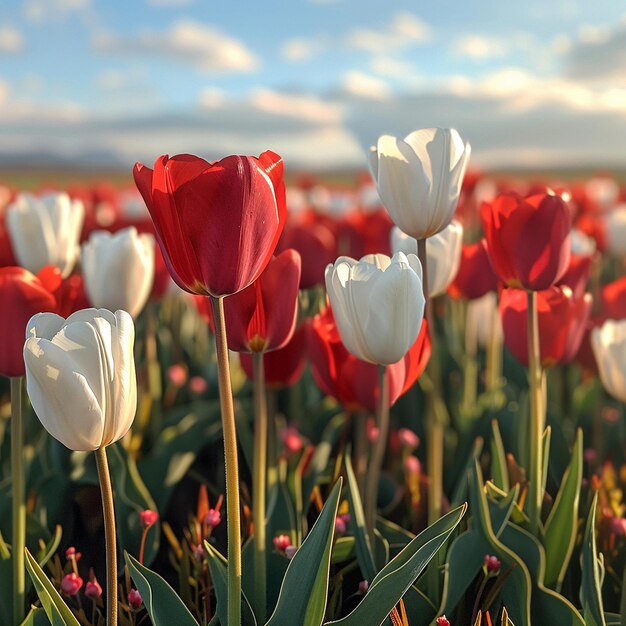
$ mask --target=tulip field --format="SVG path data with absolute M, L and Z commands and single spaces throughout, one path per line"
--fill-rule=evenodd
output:
M 189 154 L 161 157 L 113 180 L 0 188 L 0 626 L 513 626 L 622 626 L 626 625 L 626 189 L 609 173 L 575 177 L 492 175 L 472 169 L 470 146 L 455 129 L 425 128 L 403 138 L 383 135 L 362 159 L 369 171 L 337 181 L 295 172 L 271 149 L 257 156 L 231 155 L 213 163 Z

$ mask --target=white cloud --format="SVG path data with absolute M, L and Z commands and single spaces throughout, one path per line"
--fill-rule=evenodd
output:
M 394 15 L 388 25 L 380 29 L 371 29 L 361 28 L 355 29 L 348 34 L 346 40 L 348 47 L 376 54 L 387 54 L 411 46 L 424 43 L 430 40 L 432 36 L 432 28 L 420 18 L 412 14 L 402 12 Z
M 25 47 L 25 43 L 21 32 L 15 28 L 10 26 L 0 26 L 0 54 L 15 54 L 23 51 Z
M 41 23 L 52 20 L 57 21 L 62 21 L 72 14 L 81 14 L 89 12 L 93 8 L 92 0 L 25 0 L 23 4 L 23 12 L 25 17 L 29 22 L 36 23 Z
M 342 107 L 336 103 L 328 102 L 314 96 L 276 92 L 268 89 L 259 89 L 252 92 L 251 97 L 251 104 L 260 110 L 276 115 L 296 118 L 310 122 L 322 124 L 337 124 L 341 122 L 342 114 Z
M 310 39 L 299 37 L 285 41 L 281 48 L 281 57 L 286 60 L 292 62 L 307 61 L 317 56 L 325 50 L 327 43 L 320 38 Z
M 371 71 L 382 76 L 401 79 L 415 83 L 419 80 L 412 65 L 408 62 L 400 59 L 387 56 L 375 56 L 371 61 L 370 65 Z
M 506 46 L 501 39 L 482 35 L 468 35 L 460 38 L 455 41 L 453 47 L 453 51 L 456 55 L 467 57 L 478 61 L 506 55 L 507 51 Z
M 104 53 L 122 55 L 137 54 L 158 55 L 172 60 L 191 65 L 206 73 L 249 72 L 257 68 L 260 60 L 240 41 L 221 32 L 214 27 L 189 20 L 183 20 L 175 23 L 165 32 L 145 31 L 132 38 L 126 38 L 111 34 L 97 36 L 94 41 L 95 49 Z
M 346 94 L 360 98 L 376 100 L 386 100 L 390 95 L 390 89 L 386 82 L 380 78 L 357 71 L 351 71 L 346 74 L 342 83 L 343 90 Z

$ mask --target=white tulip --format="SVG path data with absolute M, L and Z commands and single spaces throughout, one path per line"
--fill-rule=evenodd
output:
M 438 233 L 450 223 L 457 205 L 461 187 L 470 155 L 470 145 L 464 143 L 457 131 L 453 129 L 428 128 L 415 131 L 407 136 L 404 140 L 388 135 L 381 136 L 376 145 L 370 149 L 370 168 L 377 185 L 381 200 L 395 224 L 404 232 L 417 239 L 424 239 Z
M 608 320 L 599 328 L 593 328 L 591 335 L 591 341 L 601 380 L 606 391 L 622 402 L 626 402 L 626 320 Z
M 36 273 L 46 265 L 52 265 L 59 268 L 63 277 L 67 277 L 71 273 L 79 254 L 79 240 L 84 218 L 84 206 L 79 200 L 71 200 L 66 193 L 52 193 L 37 197 L 30 194 L 20 194 L 14 202 L 7 208 L 6 224 L 16 258 L 20 265 L 32 272 Z
M 381 254 L 368 255 L 357 261 L 349 257 L 339 257 L 335 263 L 327 266 L 325 277 L 327 291 L 340 335 L 347 349 L 357 358 L 376 364 L 392 364 L 403 358 L 418 336 L 421 327 L 425 302 L 422 284 L 422 268 L 417 256 L 400 252 L 391 258 Z
M 132 317 L 125 311 L 112 312 L 104 309 L 85 309 L 75 313 L 66 319 L 51 313 L 36 314 L 28 323 L 24 348 L 27 390 L 33 407 L 44 428 L 65 446 L 76 451 L 92 451 L 117 441 L 127 433 L 134 418 L 137 402 L 136 376 L 133 351 L 134 329 Z
M 449 225 L 437 234 L 426 239 L 427 270 L 429 297 L 436 297 L 445 293 L 449 285 L 454 279 L 459 269 L 463 244 L 463 228 L 459 221 L 453 220 Z M 391 232 L 391 249 L 394 254 L 401 251 L 407 254 L 417 254 L 417 240 L 403 232 L 396 225 Z
M 606 232 L 607 248 L 613 255 L 621 257 L 626 255 L 626 204 L 622 204 L 617 206 L 606 215 Z
M 571 233 L 571 254 L 577 256 L 592 256 L 596 250 L 596 243 L 594 239 L 590 237 L 580 230 L 576 228 L 572 228 Z
M 129 227 L 114 234 L 104 231 L 95 231 L 82 248 L 81 266 L 88 298 L 91 304 L 95 307 L 113 310 L 121 309 L 127 311 L 134 317 L 141 312 L 151 292 L 154 279 L 154 237 L 149 234 L 138 234 L 135 227 Z
M 475 337 L 477 345 L 482 348 L 486 348 L 493 337 L 494 333 L 498 341 L 502 340 L 503 335 L 501 319 L 499 314 L 498 305 L 498 299 L 496 293 L 489 292 L 480 298 L 469 300 L 467 307 L 466 324 L 468 327 L 468 335 Z

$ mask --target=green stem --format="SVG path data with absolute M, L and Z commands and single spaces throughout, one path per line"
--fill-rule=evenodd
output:
M 353 458 L 353 465 L 360 496 L 363 502 L 365 496 L 365 480 L 367 467 L 368 449 L 367 428 L 367 417 L 365 413 L 361 412 L 356 412 L 351 414 L 354 426 L 355 435 L 355 440 Z
M 529 512 L 531 532 L 538 537 L 541 524 L 541 510 L 543 498 L 542 479 L 542 436 L 544 428 L 544 410 L 542 376 L 540 357 L 539 330 L 538 325 L 537 296 L 535 291 L 528 291 L 528 368 L 530 392 L 529 451 Z
M 500 321 L 496 318 L 497 312 L 492 312 L 491 329 L 486 351 L 486 390 L 493 391 L 497 389 L 500 383 L 502 368 L 502 342 L 503 342 L 501 329 L 499 325 Z
M 115 520 L 113 497 L 110 475 L 105 447 L 100 447 L 95 452 L 96 463 L 101 492 L 104 524 L 105 536 L 107 582 L 107 626 L 117 626 L 118 610 L 117 569 L 116 525 Z
M 225 324 L 223 298 L 210 297 L 215 325 L 216 350 L 218 369 L 218 377 L 225 459 L 226 479 L 227 539 L 228 544 L 227 553 L 228 565 L 227 570 L 228 578 L 227 601 L 227 626 L 241 626 L 241 587 L 242 569 L 241 546 L 241 528 L 238 457 L 236 430 Z
M 264 356 L 262 352 L 256 352 L 252 354 L 253 366 L 253 389 L 255 413 L 253 462 L 253 495 L 254 545 L 254 557 L 255 595 L 254 599 L 256 620 L 260 624 L 264 624 L 266 617 L 266 527 L 266 492 L 268 424 L 266 390 L 264 370 Z
M 22 414 L 22 377 L 12 377 L 10 381 L 11 401 L 11 462 L 12 484 L 12 552 L 13 574 L 13 620 L 15 625 L 21 624 L 25 611 L 25 564 L 26 518 L 25 493 L 23 458 L 24 450 Z
M 464 380 L 463 399 L 462 406 L 466 415 L 473 411 L 476 405 L 478 377 L 477 346 L 478 348 L 476 328 L 475 325 L 465 324 L 465 352 L 466 356 L 465 363 Z
M 385 453 L 389 428 L 389 391 L 385 365 L 379 365 L 379 399 L 377 420 L 379 432 L 374 447 L 368 470 L 366 484 L 365 507 L 366 528 L 370 539 L 371 545 L 375 545 L 375 539 L 374 534 L 376 515 L 378 487 L 379 479 Z

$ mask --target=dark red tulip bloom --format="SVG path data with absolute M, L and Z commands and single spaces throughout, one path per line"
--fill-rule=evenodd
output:
M 282 157 L 267 150 L 257 158 L 249 156 L 229 156 L 215 163 L 187 154 L 158 157 L 153 171 L 139 163 L 134 167 L 134 178 L 155 224 L 156 236 L 173 279 L 183 289 L 191 293 L 219 297 L 237 293 L 253 283 L 269 263 L 283 229 L 286 218 L 286 207 Z
M 348 409 L 364 408 L 369 411 L 375 412 L 379 395 L 378 376 L 378 366 L 360 360 L 348 352 L 340 338 L 331 308 L 327 307 L 308 322 L 308 336 L 309 354 L 313 376 L 321 390 L 326 394 L 332 396 Z M 388 378 L 390 406 L 413 385 L 424 370 L 430 356 L 431 346 L 425 321 L 416 340 L 404 358 L 386 368 Z
M 494 269 L 500 278 L 510 287 L 529 289 L 537 291 L 547 289 L 557 283 L 568 267 L 571 253 L 570 233 L 571 229 L 571 213 L 565 202 L 559 196 L 544 194 L 522 197 L 514 193 L 500 194 L 491 204 L 484 202 L 480 210 L 490 258 Z
M 162 298 L 165 295 L 169 288 L 171 283 L 171 278 L 161 251 L 160 246 L 155 246 L 154 253 L 154 280 L 152 290 L 150 295 L 151 299 L 158 300 Z
M 307 289 L 324 282 L 325 269 L 329 263 L 333 263 L 338 256 L 337 243 L 333 230 L 313 211 L 307 211 L 288 221 L 276 251 L 292 248 L 299 252 L 302 260 L 302 270 L 300 282 L 300 288 Z
M 551 288 L 537 293 L 537 303 L 541 361 L 543 367 L 549 367 L 557 364 L 570 362 L 576 355 L 581 344 L 591 309 L 591 294 L 586 294 L 577 300 L 568 286 Z M 509 350 L 521 364 L 528 366 L 528 340 L 527 323 L 528 299 L 526 290 L 504 289 L 500 297 L 500 312 L 504 334 L 504 342 Z
M 600 291 L 600 296 L 598 306 L 598 313 L 594 317 L 594 323 L 601 326 L 606 320 L 611 319 L 619 320 L 626 318 L 626 275 L 616 280 L 603 286 Z
M 572 253 L 570 263 L 565 273 L 560 279 L 558 284 L 568 286 L 572 291 L 575 299 L 581 298 L 585 292 L 591 270 L 592 256 L 574 255 Z
M 0 267 L 11 266 L 17 265 L 12 246 L 10 237 L 6 225 L 6 207 L 0 207 Z
M 229 349 L 238 352 L 267 352 L 284 347 L 291 338 L 296 324 L 298 308 L 298 295 L 301 266 L 300 255 L 294 250 L 288 249 L 272 259 L 263 273 L 252 285 L 234 295 L 224 299 L 225 323 Z M 206 297 L 196 296 L 195 300 L 201 314 L 210 324 L 213 331 L 215 330 L 211 308 Z
M 296 383 L 302 374 L 306 361 L 306 350 L 307 346 L 306 327 L 302 325 L 295 330 L 291 339 L 283 348 L 263 354 L 265 380 L 267 385 L 274 388 L 281 387 L 288 387 Z M 241 352 L 239 356 L 241 365 L 249 380 L 253 380 L 252 354 Z
M 46 266 L 39 271 L 37 276 L 48 291 L 52 293 L 56 301 L 56 313 L 65 318 L 69 317 L 73 313 L 79 310 L 91 307 L 85 291 L 83 278 L 81 274 L 77 273 L 71 275 L 64 280 L 61 275 L 61 271 L 56 266 Z
M 41 312 L 56 312 L 56 301 L 52 294 L 35 275 L 20 267 L 12 266 L 0 268 L 0 301 L 2 305 L 0 309 L 0 374 L 10 377 L 16 377 L 25 375 L 25 368 L 23 354 L 26 326 L 32 316 Z
M 498 283 L 498 278 L 493 269 L 488 255 L 486 239 L 483 239 L 477 243 L 463 246 L 459 270 L 454 280 L 448 288 L 449 295 L 455 298 L 475 299 L 483 296 L 490 291 L 496 291 Z

